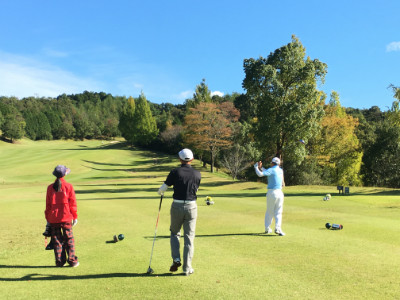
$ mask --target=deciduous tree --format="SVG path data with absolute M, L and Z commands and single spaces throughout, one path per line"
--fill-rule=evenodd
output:
M 225 168 L 227 168 L 233 179 L 236 179 L 241 172 L 249 166 L 250 161 L 249 156 L 245 148 L 238 144 L 234 144 L 222 157 L 222 163 Z
M 325 115 L 321 123 L 321 131 L 315 140 L 314 155 L 317 155 L 319 163 L 323 165 L 326 173 L 330 172 L 330 182 L 325 183 L 344 185 L 360 185 L 361 181 L 359 175 L 361 165 L 362 153 L 358 139 L 355 133 L 358 123 L 358 119 L 346 114 L 345 110 L 341 107 L 338 94 L 334 91 L 331 96 L 331 100 L 325 108 Z
M 197 106 L 189 109 L 190 112 L 185 116 L 185 138 L 186 142 L 192 145 L 196 149 L 209 152 L 211 159 L 211 172 L 214 172 L 214 165 L 216 156 L 220 150 L 229 147 L 232 143 L 232 134 L 231 123 L 237 121 L 239 113 L 234 107 L 232 103 L 230 104 L 223 103 L 218 105 L 210 102 L 200 102 Z
M 300 162 L 306 154 L 300 151 L 292 151 L 300 147 L 298 140 L 302 139 L 306 140 L 317 133 L 319 122 L 323 115 L 323 109 L 324 93 L 317 89 L 317 82 L 323 83 L 328 66 L 317 59 L 313 60 L 306 56 L 306 50 L 297 37 L 292 36 L 292 42 L 276 50 L 265 58 L 261 57 L 257 59 L 250 58 L 244 60 L 245 79 L 243 81 L 243 86 L 246 90 L 249 101 L 255 101 L 257 124 L 256 122 L 257 140 L 264 152 L 275 153 L 282 155 L 285 151 L 285 146 L 291 144 L 291 151 L 284 155 L 294 155 Z
M 6 115 L 4 123 L 2 129 L 2 136 L 8 139 L 12 142 L 14 141 L 22 138 L 24 134 L 25 122 L 21 114 L 19 112 L 15 114 L 10 114 Z

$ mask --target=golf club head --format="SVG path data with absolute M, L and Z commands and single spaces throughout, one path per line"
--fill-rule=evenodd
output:
M 154 271 L 150 266 L 147 271 L 147 274 L 153 274 L 154 272 Z

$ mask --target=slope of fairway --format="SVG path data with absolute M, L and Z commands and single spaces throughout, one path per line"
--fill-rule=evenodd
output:
M 400 194 L 398 190 L 371 188 L 350 188 L 351 195 L 337 195 L 335 187 L 305 186 L 285 187 L 283 226 L 286 236 L 264 235 L 265 182 L 247 182 L 233 181 L 220 174 L 211 174 L 196 161 L 193 166 L 203 172 L 198 202 L 198 217 L 193 264 L 196 273 L 188 277 L 168 272 L 171 262 L 169 246 L 169 210 L 173 191 L 168 190 L 163 200 L 151 266 L 156 274 L 146 275 L 149 262 L 160 198 L 156 192 L 171 169 L 179 164 L 176 157 L 128 147 L 123 142 L 81 141 L 57 141 L 35 142 L 23 140 L 17 144 L 0 143 L 0 220 L 0 285 L 1 299 L 291 299 L 399 299 L 400 255 Z M 65 178 L 75 187 L 78 204 L 78 224 L 74 229 L 77 253 L 80 263 L 78 268 L 54 268 L 54 253 L 44 250 L 44 215 L 46 186 L 54 181 L 52 171 L 57 164 L 66 164 L 73 171 Z M 328 222 L 343 224 L 345 229 L 338 231 L 327 230 L 324 225 Z M 125 241 L 110 243 L 114 234 L 125 234 Z M 213 197 L 215 205 L 207 206 L 204 199 L 208 195 Z M 321 201 L 326 193 L 332 194 L 331 201 Z

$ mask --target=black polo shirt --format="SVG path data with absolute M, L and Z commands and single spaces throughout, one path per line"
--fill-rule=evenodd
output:
M 200 185 L 201 177 L 201 173 L 198 171 L 192 168 L 190 164 L 182 164 L 181 167 L 172 170 L 167 177 L 166 181 L 164 183 L 168 186 L 173 186 L 174 192 L 173 199 L 178 200 L 183 200 L 194 201 L 198 198 L 196 194 Z

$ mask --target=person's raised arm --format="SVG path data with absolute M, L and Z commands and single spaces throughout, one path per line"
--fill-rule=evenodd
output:
M 258 177 L 263 177 L 264 175 L 263 173 L 262 162 L 260 161 L 256 163 L 255 162 L 254 167 L 255 171 Z

